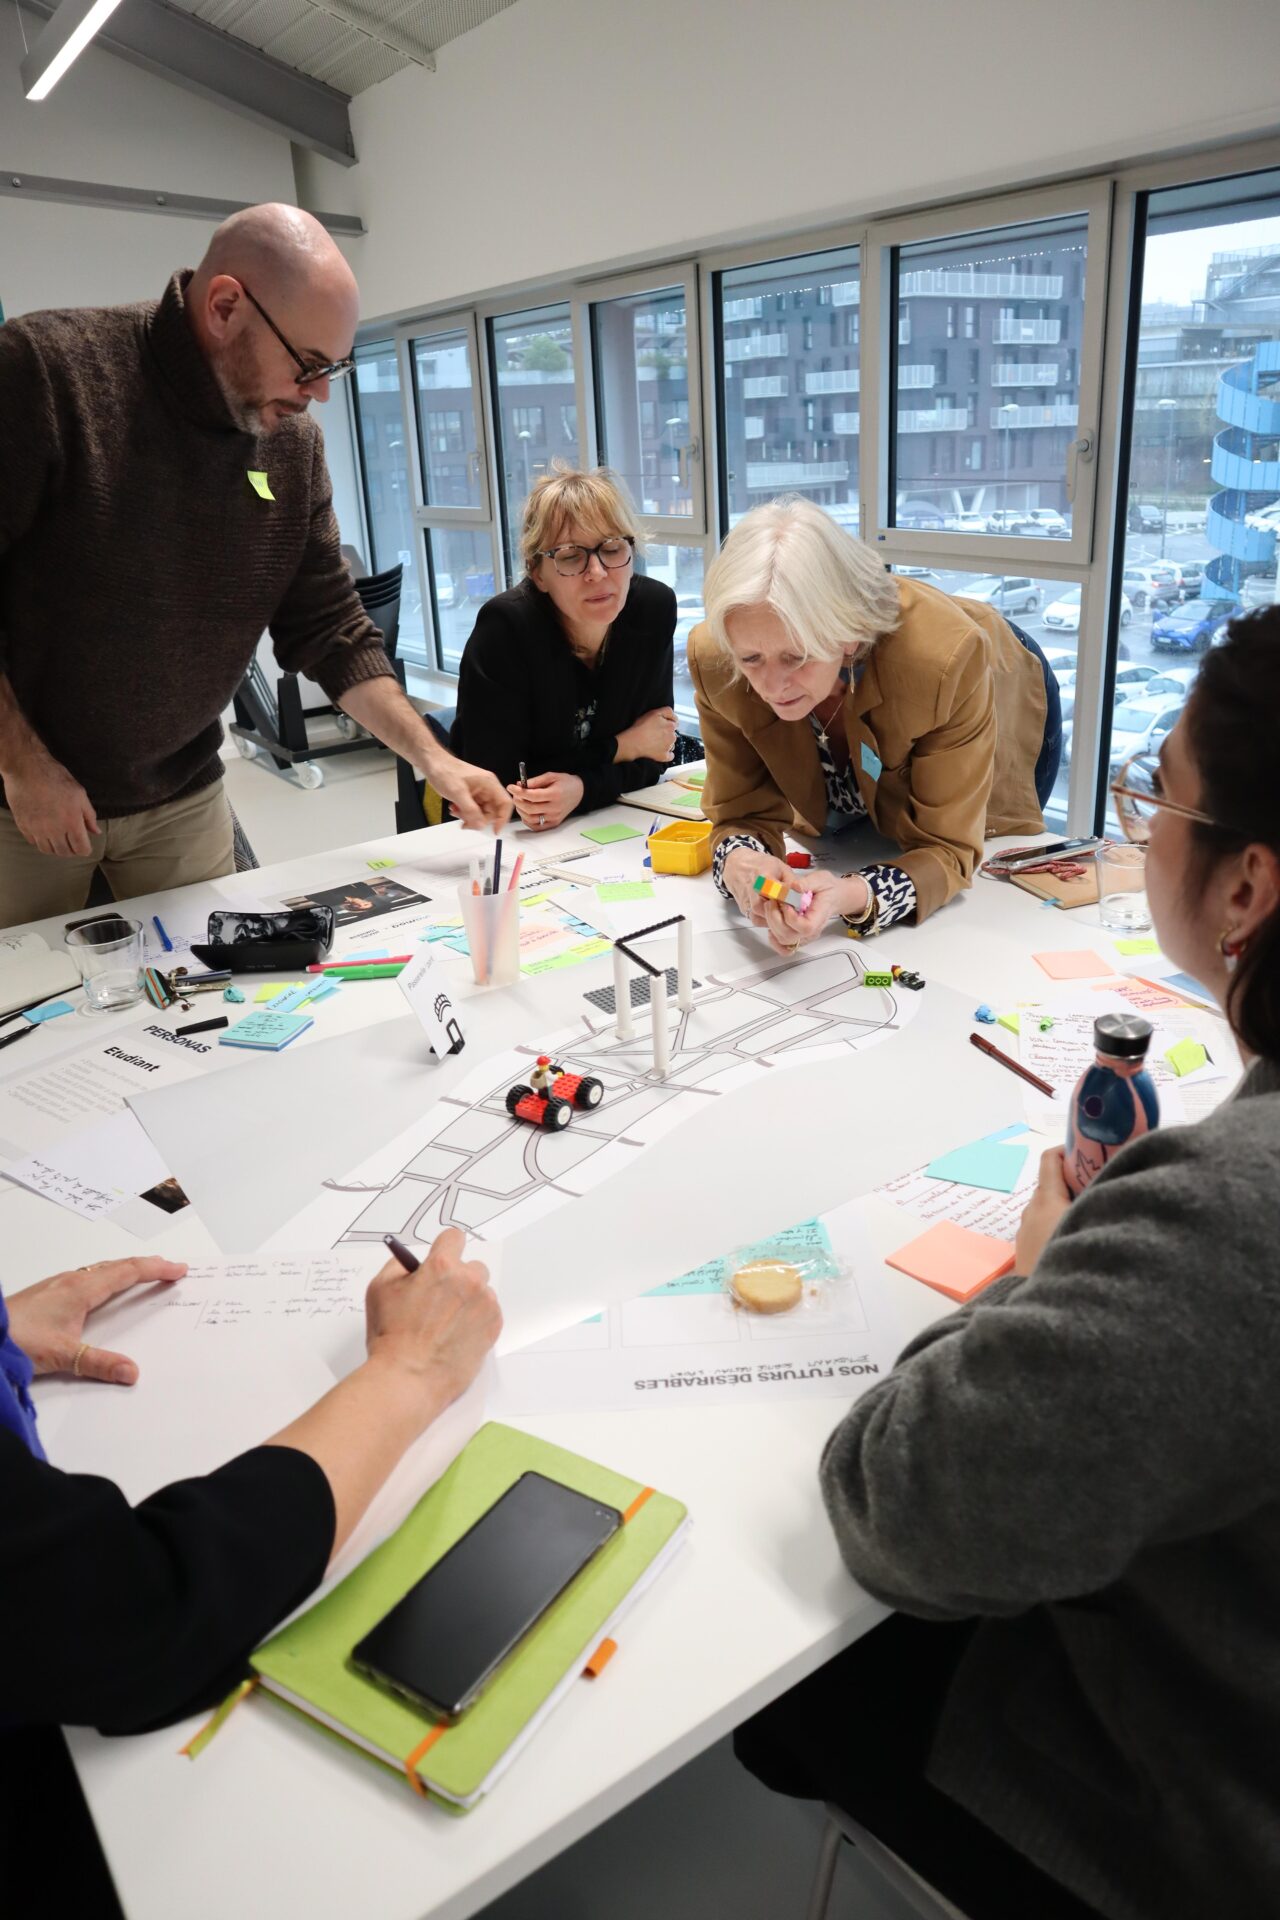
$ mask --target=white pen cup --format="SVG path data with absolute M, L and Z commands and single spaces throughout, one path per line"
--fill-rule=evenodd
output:
M 459 907 L 466 933 L 474 978 L 478 984 L 504 986 L 515 984 L 519 977 L 519 898 L 516 892 L 508 890 L 493 894 L 474 894 L 468 884 L 458 888 Z
M 85 992 L 84 1013 L 102 1013 L 126 1009 L 139 1003 L 144 997 L 145 933 L 140 922 L 113 915 L 72 927 L 65 935 L 65 943 L 80 972 Z

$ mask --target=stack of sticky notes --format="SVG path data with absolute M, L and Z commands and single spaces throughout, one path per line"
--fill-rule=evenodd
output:
M 314 1024 L 311 1016 L 297 1013 L 280 1013 L 267 1006 L 248 1015 L 218 1037 L 220 1044 L 266 1051 L 280 1051 Z
M 1015 1263 L 1015 1249 L 1012 1243 L 959 1226 L 943 1220 L 886 1258 L 886 1264 L 963 1303 L 992 1281 L 1010 1271 Z

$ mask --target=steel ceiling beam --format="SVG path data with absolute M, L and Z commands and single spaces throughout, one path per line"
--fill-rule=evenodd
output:
M 210 198 L 164 190 L 143 189 L 30 174 L 26 171 L 0 168 L 0 199 L 36 199 L 97 208 L 195 218 L 218 223 L 251 203 Z M 316 220 L 337 237 L 359 237 L 367 231 L 359 215 L 330 213 L 308 208 Z
M 93 43 L 149 72 L 251 120 L 290 141 L 346 166 L 354 165 L 356 157 L 349 116 L 349 96 L 277 60 L 237 38 L 161 0 L 123 0 Z M 21 0 L 23 7 L 47 19 L 56 12 L 56 0 Z

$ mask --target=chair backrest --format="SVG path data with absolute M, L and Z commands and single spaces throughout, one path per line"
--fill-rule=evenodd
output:
M 395 659 L 397 651 L 403 563 L 398 563 L 393 567 L 355 583 L 357 593 L 365 610 L 381 631 L 386 652 L 390 658 Z

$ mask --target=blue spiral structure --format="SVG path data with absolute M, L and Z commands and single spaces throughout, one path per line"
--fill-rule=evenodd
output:
M 1217 392 L 1217 414 L 1225 424 L 1212 443 L 1211 474 L 1222 490 L 1209 499 L 1205 535 L 1218 554 L 1204 567 L 1202 597 L 1238 601 L 1243 567 L 1260 563 L 1275 564 L 1276 532 L 1247 527 L 1246 516 L 1280 499 L 1280 340 L 1260 342 L 1251 359 L 1228 368 L 1220 377 Z

